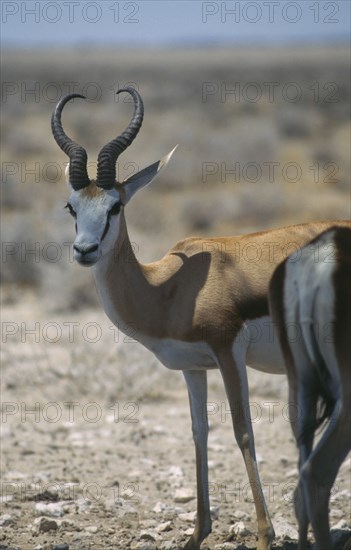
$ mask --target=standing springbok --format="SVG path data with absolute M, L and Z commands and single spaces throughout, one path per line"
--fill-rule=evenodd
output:
M 127 232 L 124 209 L 135 192 L 151 182 L 169 160 L 173 152 L 121 183 L 116 181 L 116 162 L 118 157 L 132 142 L 140 129 L 143 118 L 143 103 L 139 94 L 132 86 L 118 91 L 130 93 L 134 101 L 134 115 L 125 131 L 102 148 L 98 156 L 96 180 L 90 180 L 87 171 L 87 155 L 85 149 L 70 139 L 62 129 L 61 116 L 63 108 L 70 99 L 84 96 L 74 93 L 59 100 L 52 117 L 52 131 L 57 144 L 70 158 L 68 183 L 71 193 L 67 205 L 70 214 L 75 218 L 77 235 L 73 245 L 75 259 L 83 266 L 93 266 L 93 274 L 103 307 L 110 320 L 124 332 L 133 326 L 133 337 L 154 353 L 167 368 L 183 371 L 188 389 L 196 456 L 197 488 L 197 517 L 194 532 L 184 547 L 188 550 L 198 550 L 202 541 L 211 531 L 207 454 L 208 421 L 204 412 L 207 400 L 207 369 L 220 368 L 231 410 L 235 436 L 243 456 L 253 494 L 258 523 L 258 550 L 269 550 L 274 533 L 263 494 L 256 462 L 253 432 L 248 411 L 248 389 L 246 362 L 254 368 L 273 373 L 284 373 L 283 360 L 278 346 L 269 339 L 268 284 L 274 267 L 287 256 L 287 251 L 299 247 L 330 226 L 330 222 L 299 225 L 244 236 L 206 239 L 190 238 L 176 244 L 164 258 L 151 264 L 143 265 L 136 260 Z M 253 261 L 250 252 L 257 253 L 258 261 Z
M 341 464 L 351 447 L 351 229 L 346 227 L 333 227 L 320 235 L 302 249 L 298 259 L 289 257 L 277 267 L 270 284 L 269 295 L 273 321 L 277 324 L 279 337 L 285 360 L 289 384 L 290 421 L 299 449 L 299 463 L 300 479 L 295 495 L 295 511 L 299 525 L 299 550 L 307 549 L 307 532 L 309 521 L 312 525 L 318 550 L 328 550 L 333 548 L 328 519 L 328 506 L 331 489 Z M 317 445 L 313 448 L 313 441 L 316 429 L 327 418 L 329 423 Z M 318 413 L 319 400 L 323 406 Z

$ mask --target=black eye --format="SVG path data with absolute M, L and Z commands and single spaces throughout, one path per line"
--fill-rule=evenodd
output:
M 67 203 L 65 207 L 66 208 L 67 208 L 70 214 L 75 218 L 76 218 L 76 213 L 70 203 Z
M 119 214 L 121 206 L 121 203 L 117 202 L 110 210 L 108 213 L 108 217 Z

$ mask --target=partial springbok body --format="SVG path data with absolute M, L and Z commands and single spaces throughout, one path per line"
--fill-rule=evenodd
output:
M 66 135 L 61 124 L 62 108 L 75 94 L 67 96 L 58 103 L 52 118 L 53 135 L 61 149 L 70 157 L 69 176 L 70 197 L 67 206 L 76 220 L 77 235 L 74 244 L 74 257 L 82 265 L 91 266 L 104 310 L 113 323 L 123 331 L 133 330 L 133 336 L 156 355 L 167 368 L 183 371 L 188 388 L 196 455 L 197 485 L 197 518 L 194 532 L 185 547 L 189 550 L 198 550 L 201 542 L 211 531 L 207 455 L 208 424 L 206 415 L 207 387 L 206 369 L 220 368 L 232 413 L 235 436 L 243 455 L 254 499 L 258 522 L 258 550 L 269 550 L 274 534 L 262 490 L 256 462 L 253 433 L 248 411 L 248 390 L 246 362 L 255 368 L 273 373 L 284 373 L 283 362 L 279 347 L 270 337 L 270 325 L 268 309 L 268 284 L 274 268 L 293 248 L 300 247 L 332 224 L 327 222 L 301 225 L 232 238 L 200 239 L 192 238 L 179 242 L 162 260 L 142 266 L 135 257 L 127 232 L 124 207 L 136 191 L 152 181 L 159 171 L 168 161 L 172 153 L 122 183 L 115 182 L 115 166 L 118 155 L 130 145 L 141 127 L 144 106 L 138 92 L 132 88 L 125 88 L 135 101 L 134 115 L 127 129 L 118 137 L 103 147 L 99 154 L 96 180 L 89 180 L 87 172 L 87 156 L 85 150 Z M 252 251 L 258 259 L 252 261 Z
M 299 462 L 300 480 L 295 495 L 295 510 L 299 525 L 299 550 L 307 548 L 307 530 L 309 521 L 312 525 L 318 550 L 332 549 L 332 543 L 328 519 L 328 508 L 330 492 L 341 464 L 351 447 L 351 229 L 346 227 L 334 227 L 323 233 L 303 248 L 297 261 L 286 259 L 276 270 L 271 280 L 269 293 L 273 320 L 277 325 L 281 346 L 285 359 L 289 384 L 289 396 L 291 424 L 299 449 Z M 313 450 L 313 441 L 316 428 L 328 417 L 329 422 L 320 440 Z M 317 413 L 317 406 L 319 399 L 323 406 L 323 413 Z

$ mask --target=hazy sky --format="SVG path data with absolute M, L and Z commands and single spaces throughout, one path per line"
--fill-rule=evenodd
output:
M 254 1 L 238 0 L 230 1 L 174 0 L 138 0 L 134 1 L 124 0 L 83 1 L 79 0 L 39 1 L 1 1 L 1 39 L 3 44 L 23 46 L 29 45 L 94 44 L 119 44 L 127 46 L 138 45 L 177 45 L 193 43 L 201 44 L 223 42 L 261 43 L 295 41 L 317 41 L 321 42 L 347 40 L 350 32 L 350 0 L 325 1 L 321 0 L 301 0 L 297 1 L 261 0 Z

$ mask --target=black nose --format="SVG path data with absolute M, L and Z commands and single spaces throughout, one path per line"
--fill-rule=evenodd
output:
M 83 255 L 96 251 L 98 248 L 98 244 L 86 245 L 74 244 L 73 247 L 74 250 L 79 253 Z

